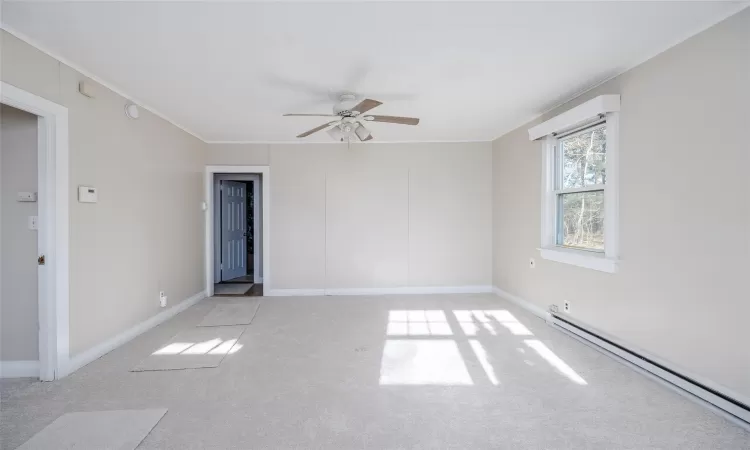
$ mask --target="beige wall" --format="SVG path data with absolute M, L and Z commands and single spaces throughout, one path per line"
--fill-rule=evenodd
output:
M 209 145 L 207 159 L 208 164 L 271 164 L 271 272 L 273 289 L 390 288 L 412 286 L 474 286 L 491 284 L 491 143 L 462 143 L 458 144 L 379 144 L 357 145 L 350 150 L 344 144 Z
M 746 10 L 544 116 L 544 120 L 601 93 L 622 95 L 620 154 L 620 222 L 621 262 L 619 274 L 608 274 L 540 259 L 537 248 L 540 244 L 540 205 L 541 143 L 528 141 L 528 124 L 494 141 L 494 285 L 544 308 L 570 299 L 574 317 L 745 398 L 750 398 L 750 329 L 746 324 L 750 313 L 750 296 L 747 282 L 750 266 L 750 191 L 747 184 L 750 155 L 747 134 L 750 129 L 750 10 Z M 529 269 L 529 257 L 537 258 L 537 269 Z
M 210 164 L 219 165 L 269 165 L 270 161 L 270 153 L 271 145 L 267 144 L 208 144 L 207 146 Z
M 139 120 L 128 120 L 123 111 L 126 100 L 101 86 L 97 86 L 96 98 L 87 98 L 77 92 L 78 82 L 84 79 L 83 75 L 2 31 L 2 80 L 67 107 L 69 111 L 70 155 L 70 347 L 72 357 L 160 312 L 157 292 L 164 289 L 172 306 L 204 289 L 203 254 L 203 213 L 199 205 L 202 200 L 204 143 L 143 109 Z M 77 201 L 77 185 L 90 185 L 98 188 L 99 200 L 98 204 L 82 204 Z
M 38 330 L 37 231 L 28 230 L 28 217 L 38 215 L 38 203 L 17 202 L 17 192 L 37 192 L 37 116 L 3 105 L 0 109 L 0 218 L 2 222 L 0 229 L 0 361 L 38 361 Z

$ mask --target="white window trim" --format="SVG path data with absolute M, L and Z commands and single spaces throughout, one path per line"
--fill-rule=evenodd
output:
M 530 140 L 543 138 L 541 220 L 541 245 L 539 249 L 541 257 L 545 259 L 609 273 L 617 273 L 619 258 L 619 119 L 620 95 L 602 95 L 549 120 L 529 130 Z M 556 242 L 557 200 L 555 190 L 555 146 L 557 142 L 555 135 L 600 120 L 601 114 L 605 117 L 607 129 L 606 138 L 607 149 L 606 162 L 607 183 L 604 188 L 605 208 L 604 224 L 605 240 L 605 252 L 599 252 L 560 246 Z

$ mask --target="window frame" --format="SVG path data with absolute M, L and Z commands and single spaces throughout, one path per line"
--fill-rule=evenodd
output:
M 539 249 L 541 258 L 610 273 L 617 273 L 619 256 L 619 96 L 601 96 L 529 130 L 532 140 L 537 129 L 549 130 L 549 134 L 542 136 L 543 156 L 542 160 L 541 245 Z M 578 132 L 602 123 L 606 124 L 606 184 L 569 189 L 557 189 L 558 169 L 556 149 L 560 140 L 571 136 Z M 604 190 L 604 251 L 558 245 L 559 210 L 558 198 L 560 193 L 589 191 Z M 594 101 L 599 105 L 610 105 L 606 108 L 602 107 L 592 115 L 591 105 Z M 588 116 L 582 119 L 576 116 L 576 109 L 584 110 Z M 559 119 L 565 116 L 577 119 L 567 125 Z M 602 101 L 602 97 L 616 97 L 616 104 L 612 102 Z M 555 129 L 551 131 L 549 123 L 554 123 Z
M 587 251 L 598 253 L 604 253 L 604 249 L 598 249 L 565 245 L 561 243 L 564 239 L 562 227 L 563 223 L 563 214 L 562 207 L 564 195 L 569 194 L 592 192 L 605 192 L 606 183 L 572 188 L 562 188 L 562 181 L 564 177 L 564 153 L 561 146 L 561 141 L 569 139 L 589 132 L 593 129 L 602 127 L 607 130 L 606 117 L 602 117 L 598 120 L 595 120 L 585 126 L 579 127 L 560 135 L 555 135 L 554 148 L 552 153 L 554 168 L 554 177 L 555 211 L 555 245 L 567 249 L 571 249 Z M 606 172 L 606 161 L 607 159 L 605 154 L 605 174 Z M 606 213 L 606 197 L 604 200 Z

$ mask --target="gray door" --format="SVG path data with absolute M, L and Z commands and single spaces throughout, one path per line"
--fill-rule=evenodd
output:
M 228 280 L 247 275 L 247 239 L 246 235 L 247 221 L 246 198 L 247 194 L 245 183 L 230 181 L 221 181 L 221 242 L 222 248 L 221 281 Z

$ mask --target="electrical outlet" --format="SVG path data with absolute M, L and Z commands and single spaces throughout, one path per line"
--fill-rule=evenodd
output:
M 163 290 L 159 292 L 160 306 L 163 308 L 167 306 L 167 298 Z
M 535 260 L 534 258 L 530 258 L 529 261 L 529 267 L 533 269 L 534 267 L 535 269 Z
M 564 300 L 564 312 L 569 313 L 571 312 L 571 305 L 570 301 L 566 300 L 565 302 Z

